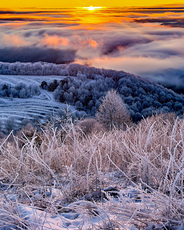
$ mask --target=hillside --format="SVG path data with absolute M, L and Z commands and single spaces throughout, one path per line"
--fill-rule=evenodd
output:
M 43 123 L 51 117 L 64 116 L 66 109 L 66 103 L 71 106 L 73 117 L 90 116 L 94 116 L 100 105 L 103 98 L 110 89 L 114 89 L 118 92 L 125 103 L 129 111 L 133 121 L 136 123 L 142 119 L 155 114 L 173 112 L 180 116 L 183 114 L 184 97 L 152 81 L 121 71 L 109 70 L 83 66 L 77 64 L 59 65 L 39 62 L 34 64 L 28 63 L 0 63 L 0 95 L 0 104 L 1 130 L 6 132 L 12 129 L 19 129 L 27 123 L 31 123 L 35 125 L 39 122 Z
M 63 65 L 54 65 L 42 63 L 30 64 L 1 64 L 0 87 L 0 105 L 1 129 L 5 134 L 1 133 L 0 138 L 0 229 L 45 229 L 62 230 L 66 229 L 97 230 L 103 229 L 148 230 L 179 230 L 183 229 L 183 180 L 184 164 L 183 160 L 184 146 L 184 124 L 183 113 L 184 97 L 149 80 L 121 71 L 98 69 L 75 64 Z M 118 102 L 123 117 L 118 118 L 117 125 L 114 121 L 106 127 L 102 119 L 93 119 L 98 109 L 103 113 L 99 108 L 105 95 L 111 103 L 111 111 L 116 114 Z M 34 65 L 40 65 L 40 72 L 34 72 Z M 39 123 L 44 123 L 39 129 L 35 128 Z M 106 124 L 110 121 L 106 117 Z M 9 132 L 13 129 L 18 132 Z M 119 116 L 114 116 L 115 120 Z

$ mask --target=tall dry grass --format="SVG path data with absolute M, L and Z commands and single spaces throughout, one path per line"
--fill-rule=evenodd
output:
M 25 203 L 39 208 L 43 210 L 51 210 L 56 213 L 63 209 L 64 205 L 71 204 L 76 211 L 81 208 L 89 214 L 89 207 L 95 208 L 99 209 L 102 214 L 106 213 L 108 217 L 106 224 L 113 229 L 115 225 L 122 229 L 133 223 L 141 229 L 145 228 L 149 222 L 160 223 L 165 226 L 179 225 L 184 218 L 184 190 L 183 186 L 184 180 L 184 119 L 178 119 L 172 114 L 153 116 L 142 121 L 136 126 L 129 127 L 126 131 L 116 130 L 105 132 L 103 128 L 95 133 L 95 127 L 91 133 L 89 127 L 87 133 L 82 130 L 82 125 L 74 125 L 72 122 L 61 129 L 57 128 L 50 124 L 44 127 L 41 132 L 33 130 L 31 134 L 27 135 L 21 132 L 15 137 L 12 132 L 0 145 L 0 172 L 1 186 L 8 186 L 3 190 L 1 188 L 1 211 L 6 209 L 3 207 L 15 206 L 15 210 L 18 203 Z M 116 186 L 120 191 L 130 185 L 139 192 L 142 201 L 139 205 L 130 199 L 129 202 L 125 202 L 124 194 L 120 192 L 119 202 L 114 202 L 111 196 L 107 202 L 95 204 L 87 201 L 81 201 L 85 195 L 109 186 Z M 52 188 L 56 188 L 62 191 L 63 196 L 59 203 L 50 199 L 45 195 Z M 10 188 L 14 189 L 14 193 L 18 194 L 17 198 L 13 201 L 3 196 L 11 190 Z M 36 190 L 40 190 L 42 194 L 41 198 L 37 199 L 32 192 Z M 10 216 L 12 209 L 8 209 Z M 17 222 L 20 219 L 17 214 Z M 24 225 L 22 219 L 20 224 Z M 116 220 L 112 219 L 116 216 Z

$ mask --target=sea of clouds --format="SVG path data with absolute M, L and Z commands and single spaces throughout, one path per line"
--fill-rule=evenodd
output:
M 103 9 L 99 11 L 89 12 L 85 9 L 58 9 L 47 10 L 41 9 L 37 10 L 13 11 L 0 10 L 0 61 L 13 63 L 17 61 L 22 62 L 37 62 L 39 61 L 58 64 L 63 64 L 73 62 L 103 68 L 122 70 L 149 78 L 153 79 L 164 84 L 184 86 L 184 45 L 184 16 L 183 18 L 184 6 L 173 7 L 168 7 L 155 8 L 109 9 Z

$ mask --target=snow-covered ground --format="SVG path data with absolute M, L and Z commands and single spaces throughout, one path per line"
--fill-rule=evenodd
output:
M 22 75 L 0 75 L 0 84 L 2 83 L 6 83 L 10 84 L 15 85 L 18 83 L 22 83 L 21 82 L 28 85 L 33 84 L 40 86 L 38 85 L 40 85 L 42 81 L 51 82 L 55 79 L 57 80 L 61 80 L 67 76 L 57 76 L 53 75 L 45 76 L 38 76 L 30 75 L 32 76 Z
M 0 98 L 0 120 L 1 130 L 5 130 L 7 126 L 11 126 L 10 129 L 14 127 L 15 128 L 19 128 L 21 123 L 29 121 L 35 122 L 33 121 L 44 122 L 49 116 L 58 116 L 62 110 L 66 108 L 66 105 L 55 101 L 53 93 L 47 91 L 40 88 L 41 95 L 30 98 L 23 99 L 21 98 Z M 28 76 L 6 75 L 0 75 L 0 84 L 9 84 L 13 86 L 23 82 L 26 85 L 31 85 L 40 86 L 41 82 L 44 81 L 50 82 L 54 79 L 59 80 L 65 78 L 61 76 Z

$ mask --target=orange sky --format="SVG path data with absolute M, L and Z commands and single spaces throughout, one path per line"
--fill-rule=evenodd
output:
M 127 1 L 123 0 L 113 0 L 115 1 L 109 0 L 71 0 L 67 1 L 63 0 L 46 0 L 48 1 L 42 0 L 16 0 L 13 0 L 9 1 L 2 1 L 0 7 L 1 8 L 11 8 L 30 7 L 34 7 L 41 8 L 39 7 L 50 8 L 59 7 L 63 8 L 68 7 L 66 8 L 75 7 L 91 6 L 91 5 L 95 6 L 114 7 L 135 6 L 151 6 L 165 4 L 182 4 L 184 0 L 154 0 L 150 1 L 142 0 L 131 0 Z

